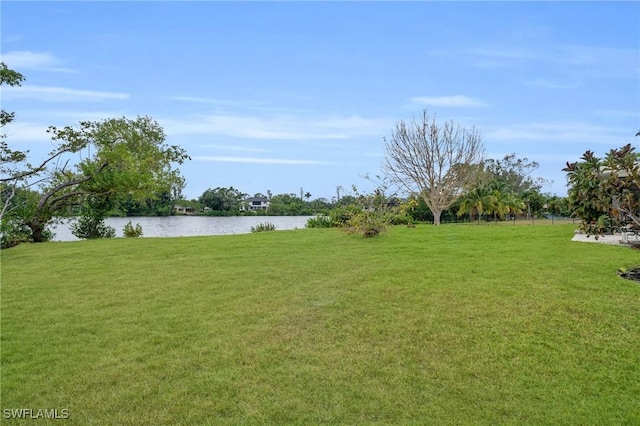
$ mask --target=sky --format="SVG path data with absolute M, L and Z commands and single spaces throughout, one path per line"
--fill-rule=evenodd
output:
M 151 116 L 165 129 L 167 143 L 183 146 L 192 159 L 179 167 L 186 180 L 185 198 L 196 198 L 209 188 L 232 186 L 246 193 L 310 193 L 312 198 L 335 198 L 338 186 L 347 194 L 354 184 L 364 192 L 370 185 L 364 176 L 381 175 L 385 138 L 391 137 L 396 123 L 420 118 L 424 109 L 440 123 L 451 120 L 462 127 L 480 131 L 487 158 L 499 159 L 511 152 L 540 164 L 534 175 L 553 181 L 541 191 L 566 196 L 565 162 L 577 161 L 587 149 L 599 155 L 628 143 L 638 146 L 640 125 L 640 2 L 168 2 L 35 2 L 1 1 L 1 60 L 27 78 L 21 87 L 1 87 L 2 109 L 15 112 L 15 121 L 2 129 L 14 149 L 29 149 L 33 164 L 54 147 L 45 130 L 50 126 L 75 126 L 81 121 L 122 117 Z

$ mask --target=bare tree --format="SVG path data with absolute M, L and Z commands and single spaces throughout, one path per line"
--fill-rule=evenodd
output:
M 397 123 L 390 139 L 385 139 L 385 159 L 383 167 L 388 176 L 396 183 L 421 197 L 434 215 L 434 224 L 439 226 L 441 213 L 453 204 L 473 180 L 477 167 L 471 167 L 481 161 L 484 153 L 480 135 L 475 128 L 467 129 L 448 121 L 440 126 L 434 118 L 430 120 L 427 111 L 424 109 L 421 121 L 412 120 L 409 124 L 402 120 Z

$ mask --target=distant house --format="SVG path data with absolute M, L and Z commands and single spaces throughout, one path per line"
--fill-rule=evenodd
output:
M 241 211 L 252 211 L 267 210 L 270 202 L 268 197 L 249 197 L 242 201 L 240 208 Z
M 174 205 L 173 210 L 174 214 L 183 215 L 190 215 L 194 213 L 194 211 L 192 207 L 181 205 Z

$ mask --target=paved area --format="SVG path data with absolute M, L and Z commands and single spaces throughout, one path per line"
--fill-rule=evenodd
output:
M 619 234 L 609 235 L 605 235 L 599 236 L 597 241 L 593 235 L 587 237 L 587 234 L 575 234 L 571 241 L 585 242 L 606 244 L 626 246 L 630 246 L 630 244 L 621 242 L 623 236 Z M 638 240 L 636 236 L 631 235 L 629 238 L 629 242 L 639 244 L 640 240 Z

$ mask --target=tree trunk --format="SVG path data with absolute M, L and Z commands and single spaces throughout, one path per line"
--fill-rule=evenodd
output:
M 434 218 L 434 222 L 433 222 L 435 226 L 439 226 L 441 223 L 441 210 L 437 209 L 436 208 L 433 212 Z
M 31 238 L 34 243 L 43 242 L 48 241 L 47 236 L 45 232 L 45 226 L 46 224 L 37 219 L 32 219 L 27 225 L 31 231 Z

